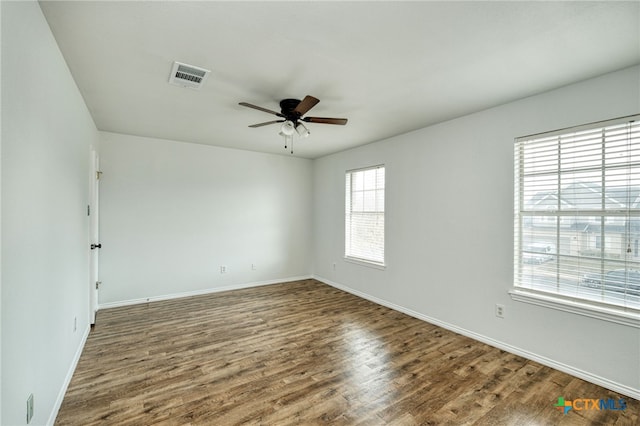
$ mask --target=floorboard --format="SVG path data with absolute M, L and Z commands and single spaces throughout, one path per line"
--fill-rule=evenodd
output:
M 357 297 L 314 280 L 293 282 L 98 311 L 97 324 L 90 334 L 56 419 L 56 425 L 271 425 L 316 424 L 353 425 L 639 425 L 640 401 L 633 399 Z M 626 400 L 626 410 L 571 410 L 565 415 L 553 406 L 561 395 L 567 400 L 582 398 Z

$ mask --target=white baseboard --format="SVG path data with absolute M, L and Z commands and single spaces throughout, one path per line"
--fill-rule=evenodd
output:
M 63 385 L 60 390 L 57 397 L 52 410 L 46 424 L 48 426 L 53 426 L 67 390 L 77 366 L 90 332 L 90 325 L 88 325 L 77 348 L 64 380 Z
M 554 360 L 494 339 L 465 329 L 423 314 L 351 288 L 324 278 L 319 276 L 314 276 L 313 278 L 328 285 L 352 294 L 375 303 L 454 332 L 508 352 L 539 363 L 600 386 L 629 397 L 640 400 L 640 390 L 621 384 Z
M 181 298 L 208 294 L 241 289 L 296 281 L 313 278 L 310 276 L 302 276 L 254 282 L 244 283 L 221 287 L 217 287 L 185 292 L 175 293 L 157 296 L 104 303 L 100 303 L 98 306 L 98 310 L 131 305 L 147 303 L 151 302 Z

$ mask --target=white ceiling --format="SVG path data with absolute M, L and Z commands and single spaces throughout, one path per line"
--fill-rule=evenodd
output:
M 278 102 L 284 98 L 302 98 L 309 93 L 322 101 L 306 115 L 349 118 L 347 126 L 308 123 L 311 137 L 295 141 L 295 156 L 313 158 L 361 145 L 640 63 L 640 2 L 391 2 L 371 1 L 267 2 L 103 1 L 41 1 L 41 7 L 99 130 L 288 155 L 276 124 L 258 128 L 246 126 L 278 118 L 237 104 L 242 101 L 279 111 Z M 175 60 L 212 70 L 202 90 L 196 91 L 167 84 L 172 64 Z

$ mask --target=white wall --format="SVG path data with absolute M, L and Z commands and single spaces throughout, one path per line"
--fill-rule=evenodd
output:
M 1 224 L 2 260 L 1 331 L 2 351 L 2 425 L 26 425 L 26 401 L 29 394 L 34 393 L 35 413 L 32 424 L 44 424 L 53 419 L 71 369 L 88 330 L 88 222 L 86 212 L 89 182 L 89 146 L 98 142 L 97 131 L 44 18 L 37 2 L 3 2 L 2 7 L 2 202 Z M 74 318 L 78 319 L 74 332 Z
M 513 301 L 507 294 L 513 279 L 513 144 L 516 137 L 640 112 L 640 69 L 635 67 L 409 133 L 316 160 L 314 175 L 314 260 L 314 273 L 318 278 L 464 332 L 538 358 L 556 366 L 567 365 L 565 369 L 635 395 L 640 396 L 640 330 L 630 327 Z M 386 164 L 386 255 L 388 266 L 384 271 L 344 262 L 344 174 L 346 170 L 377 164 Z M 502 320 L 494 316 L 495 303 L 506 305 L 506 317 Z
M 98 298 L 101 307 L 148 298 L 160 298 L 170 295 L 196 293 L 309 276 L 311 271 L 312 191 L 312 161 L 298 158 L 101 132 L 100 230 L 102 247 L 100 254 L 100 277 L 103 284 Z M 222 265 L 228 267 L 225 274 L 219 273 Z

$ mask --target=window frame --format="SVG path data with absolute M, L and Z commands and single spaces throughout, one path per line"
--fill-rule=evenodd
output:
M 512 286 L 509 293 L 513 300 L 587 316 L 630 326 L 640 328 L 640 306 L 628 306 L 628 294 L 620 304 L 591 298 L 577 290 L 575 295 L 562 294 L 559 290 L 553 291 L 545 290 L 543 285 L 524 286 L 522 280 L 524 265 L 526 225 L 528 216 L 541 220 L 555 217 L 556 227 L 553 234 L 559 244 L 562 236 L 562 222 L 564 218 L 571 218 L 561 207 L 549 213 L 539 212 L 525 209 L 525 179 L 532 176 L 525 174 L 525 159 L 524 148 L 526 142 L 534 143 L 538 140 L 554 137 L 559 137 L 556 172 L 555 176 L 560 186 L 563 175 L 571 170 L 562 165 L 561 137 L 584 131 L 604 129 L 628 123 L 637 132 L 640 114 L 548 132 L 516 138 L 514 145 L 514 271 Z M 604 225 L 611 214 L 604 205 L 600 210 L 595 210 L 596 216 L 602 225 L 600 244 L 608 244 L 604 239 Z M 600 173 L 604 176 L 612 167 L 606 164 L 605 149 L 607 142 L 603 136 Z M 628 205 L 625 219 L 634 218 L 638 219 L 638 208 Z M 554 254 L 560 267 L 560 258 L 565 255 L 558 244 Z M 593 215 L 590 210 L 581 212 L 576 211 L 575 218 Z M 602 248 L 599 261 L 603 263 L 608 260 Z M 562 192 L 559 185 L 557 195 L 560 203 Z M 630 271 L 635 268 L 624 263 L 625 270 Z M 631 140 L 634 145 L 639 138 L 634 134 Z M 608 188 L 602 187 L 603 199 Z M 530 231 L 529 238 L 535 237 L 535 231 Z M 603 286 L 601 293 L 605 294 L 609 290 Z M 589 260 L 581 254 L 576 258 Z M 635 161 L 629 164 L 630 168 L 636 166 Z M 629 238 L 633 235 L 626 231 L 625 236 Z M 557 285 L 559 289 L 562 285 L 558 278 Z M 531 276 L 541 276 L 534 271 Z M 530 166 L 535 160 L 526 165 Z M 631 185 L 626 190 L 630 191 Z
M 351 263 L 383 270 L 386 269 L 386 228 L 385 224 L 386 218 L 386 168 L 385 164 L 376 164 L 378 165 L 369 166 L 345 171 L 345 213 L 344 222 L 345 226 L 344 239 L 344 260 Z M 353 234 L 353 226 L 351 226 L 353 217 L 353 205 L 352 201 L 354 192 L 353 187 L 353 177 L 355 173 L 383 169 L 384 173 L 383 186 L 379 188 L 376 180 L 376 185 L 374 189 L 363 190 L 360 192 L 369 191 L 383 191 L 382 211 L 376 208 L 372 211 L 362 211 L 357 213 L 363 214 L 382 215 L 382 260 L 354 255 L 352 250 L 350 250 L 350 238 Z M 377 206 L 377 192 L 375 205 Z

